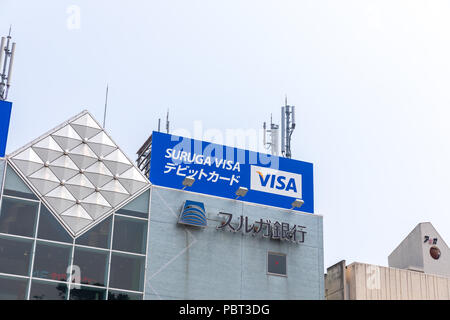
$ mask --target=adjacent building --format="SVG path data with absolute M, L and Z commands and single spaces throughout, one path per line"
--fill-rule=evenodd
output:
M 326 294 L 326 299 L 331 300 L 450 300 L 450 249 L 431 223 L 427 222 L 418 224 L 411 232 L 388 257 L 389 267 L 384 267 L 356 262 L 349 265 L 342 261 L 328 268 L 325 278 Z

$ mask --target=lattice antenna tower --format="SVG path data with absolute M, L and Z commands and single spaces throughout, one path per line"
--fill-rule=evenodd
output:
M 264 133 L 263 134 L 263 143 L 265 148 L 270 151 L 272 155 L 277 156 L 279 155 L 279 125 L 273 123 L 272 114 L 271 116 L 270 125 L 270 129 L 268 129 L 265 121 L 263 124 Z M 269 141 L 267 141 L 267 138 L 269 138 Z
M 288 105 L 287 100 L 287 96 L 285 99 L 285 105 L 281 107 L 281 151 L 283 156 L 287 158 L 291 158 L 292 154 L 291 150 L 291 146 L 292 134 L 295 129 L 296 125 L 295 120 L 295 106 Z

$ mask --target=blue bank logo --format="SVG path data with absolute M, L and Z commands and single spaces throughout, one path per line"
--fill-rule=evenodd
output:
M 202 227 L 206 227 L 207 223 L 205 207 L 203 203 L 187 200 L 184 205 L 181 213 L 179 219 L 178 223 L 193 226 Z

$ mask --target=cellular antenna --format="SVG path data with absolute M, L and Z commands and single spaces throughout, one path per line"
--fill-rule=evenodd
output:
M 106 122 L 107 105 L 108 103 L 109 86 L 109 84 L 107 84 L 106 91 L 105 101 L 104 114 L 103 124 L 103 128 L 105 128 Z
M 273 123 L 272 114 L 271 116 L 270 125 L 270 129 L 267 129 L 265 121 L 263 124 L 263 128 L 264 132 L 263 137 L 263 143 L 265 148 L 270 151 L 272 155 L 277 156 L 279 155 L 279 125 Z M 269 134 L 269 140 L 267 143 L 267 137 Z
M 295 106 L 288 105 L 287 100 L 287 95 L 285 98 L 285 105 L 281 107 L 281 136 L 281 143 L 282 155 L 287 158 L 291 158 L 292 155 L 291 150 L 291 146 L 292 134 L 296 126 L 295 119 Z
M 169 123 L 170 125 L 169 120 L 169 109 L 167 110 L 166 121 L 166 131 L 168 135 L 169 133 Z
M 8 96 L 9 91 L 11 84 L 13 66 L 16 46 L 16 43 L 13 41 L 11 45 L 11 31 L 12 27 L 10 25 L 9 33 L 7 37 L 2 37 L 0 43 L 0 100 L 6 100 Z

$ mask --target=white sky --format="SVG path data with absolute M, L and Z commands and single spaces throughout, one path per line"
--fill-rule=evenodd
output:
M 192 129 L 194 121 L 202 120 L 204 129 L 259 129 L 273 112 L 277 122 L 285 93 L 297 109 L 297 129 L 294 134 L 293 157 L 315 164 L 315 210 L 324 217 L 325 268 L 342 259 L 383 265 L 387 265 L 387 256 L 419 222 L 431 221 L 445 239 L 450 242 L 450 218 L 448 204 L 450 189 L 450 90 L 450 5 L 449 1 L 379 0 L 244 1 L 240 0 L 215 1 L 185 0 L 174 1 L 58 0 L 2 0 L 0 6 L 0 34 L 6 34 L 11 22 L 17 47 L 13 84 L 9 97 L 14 103 L 7 153 L 11 152 L 84 109 L 88 109 L 100 122 L 103 118 L 105 84 L 110 84 L 107 130 L 131 158 L 170 107 L 172 128 Z M 67 29 L 67 7 L 77 5 L 81 10 L 81 29 Z

